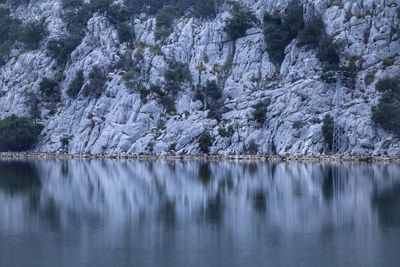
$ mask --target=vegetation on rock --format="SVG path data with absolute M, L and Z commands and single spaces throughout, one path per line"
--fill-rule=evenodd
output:
M 298 34 L 302 30 L 304 25 L 303 14 L 303 8 L 301 4 L 298 0 L 292 0 L 288 5 L 288 7 L 283 15 L 277 15 L 265 14 L 263 22 L 263 30 L 267 46 L 267 50 L 272 60 L 275 64 L 279 64 L 283 61 L 285 54 L 285 49 L 289 44 Z
M 94 66 L 89 74 L 89 80 L 90 82 L 84 86 L 82 92 L 85 97 L 89 97 L 89 96 L 93 97 L 98 98 L 102 95 L 105 89 L 106 77 L 106 76 L 103 70 L 98 66 Z
M 254 121 L 256 121 L 259 125 L 263 125 L 265 123 L 266 119 L 267 108 L 268 106 L 265 102 L 261 101 L 259 102 L 253 106 L 253 110 L 254 109 L 252 113 Z
M 331 115 L 326 115 L 323 121 L 322 129 L 322 133 L 325 144 L 328 146 L 328 150 L 331 151 L 332 149 L 333 142 L 334 126 L 334 121 Z
M 0 6 L 0 66 L 4 64 L 15 42 L 19 42 L 23 44 L 25 48 L 30 49 L 37 49 L 40 42 L 47 34 L 47 31 L 44 19 L 24 24 L 18 19 L 11 17 L 9 10 Z
M 372 120 L 378 124 L 384 129 L 398 133 L 400 133 L 400 77 L 392 78 L 387 77 L 380 80 L 376 85 L 376 90 L 383 93 L 383 94 L 376 106 L 372 108 Z
M 205 154 L 208 154 L 209 152 L 210 147 L 211 147 L 213 142 L 213 138 L 210 133 L 209 131 L 205 130 L 205 132 L 204 130 L 200 136 L 199 136 L 198 140 L 198 144 L 201 152 Z
M 213 118 L 219 120 L 221 116 L 219 111 L 223 104 L 221 100 L 222 96 L 222 91 L 215 80 L 211 80 L 213 81 L 207 81 L 205 85 L 203 86 L 198 87 L 195 94 L 195 99 L 200 101 L 204 104 L 204 108 L 209 110 L 208 116 L 209 118 Z
M 23 117 L 18 117 L 14 115 L 0 120 L 0 151 L 4 152 L 11 151 L 23 151 L 32 149 L 35 144 L 37 143 L 39 135 L 44 127 L 42 125 L 33 123 L 30 119 Z
M 60 100 L 60 94 L 58 86 L 58 82 L 55 80 L 54 80 L 47 78 L 43 78 L 40 84 L 40 91 L 46 100 L 46 101 L 57 102 Z
M 230 17 L 226 20 L 225 25 L 225 29 L 230 39 L 235 40 L 245 36 L 246 32 L 252 25 L 252 24 L 256 22 L 256 18 L 254 14 L 247 8 L 236 3 L 234 3 L 230 11 Z
M 67 95 L 72 98 L 76 98 L 81 90 L 84 84 L 84 74 L 82 70 L 80 71 L 78 71 L 74 79 L 69 86 L 67 91 Z

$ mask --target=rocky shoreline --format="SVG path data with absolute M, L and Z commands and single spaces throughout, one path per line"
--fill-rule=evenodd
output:
M 231 161 L 293 161 L 316 162 L 326 161 L 333 162 L 391 162 L 400 163 L 400 158 L 376 156 L 353 156 L 343 155 L 295 156 L 287 155 L 283 156 L 273 155 L 228 155 L 224 156 L 216 155 L 153 155 L 131 154 L 78 154 L 56 153 L 24 152 L 2 152 L 0 155 L 0 160 L 53 160 L 57 159 L 62 160 L 71 160 L 75 159 L 84 160 L 108 160 L 112 159 L 119 160 L 197 160 L 220 161 L 224 160 Z

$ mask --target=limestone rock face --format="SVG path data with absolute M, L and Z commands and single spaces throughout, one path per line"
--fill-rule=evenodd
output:
M 117 30 L 105 17 L 97 13 L 88 21 L 86 35 L 71 56 L 71 60 L 64 69 L 59 68 L 46 49 L 47 42 L 66 33 L 66 26 L 62 18 L 62 6 L 59 0 L 32 0 L 27 4 L 13 8 L 13 15 L 24 20 L 45 17 L 49 35 L 38 50 L 32 51 L 13 50 L 10 59 L 0 69 L 0 117 L 14 114 L 29 117 L 30 109 L 27 103 L 30 95 L 39 93 L 39 83 L 45 77 L 62 77 L 60 82 L 61 102 L 50 105 L 42 102 L 40 121 L 45 127 L 36 150 L 46 152 L 60 151 L 62 137 L 69 136 L 68 153 L 94 153 L 117 154 L 123 153 L 164 154 L 171 152 L 179 154 L 199 154 L 198 137 L 206 129 L 213 135 L 213 144 L 209 152 L 222 155 L 246 153 L 251 143 L 255 143 L 262 154 L 276 153 L 280 155 L 317 155 L 325 153 L 326 149 L 321 130 L 323 117 L 335 112 L 335 85 L 325 83 L 321 78 L 322 66 L 316 56 L 316 51 L 297 47 L 295 39 L 287 48 L 284 62 L 279 66 L 273 64 L 266 50 L 263 32 L 259 23 L 246 32 L 246 36 L 235 41 L 230 41 L 224 30 L 225 21 L 229 14 L 229 6 L 223 5 L 214 19 L 198 19 L 186 17 L 175 20 L 174 30 L 164 43 L 155 40 L 155 17 L 142 15 L 133 21 L 136 38 L 133 48 L 119 42 Z M 376 104 L 380 96 L 375 90 L 375 84 L 381 77 L 398 75 L 400 68 L 400 45 L 398 33 L 392 29 L 400 28 L 397 10 L 400 5 L 400 0 L 351 0 L 347 1 L 305 0 L 305 20 L 316 14 L 323 15 L 327 33 L 334 38 L 334 42 L 341 45 L 341 62 L 346 64 L 352 57 L 359 67 L 354 88 L 343 87 L 342 109 L 339 120 L 344 132 L 341 152 L 350 155 L 379 155 L 400 156 L 400 140 L 397 135 L 383 130 L 371 120 L 371 107 Z M 167 113 L 164 108 L 154 96 L 143 101 L 139 86 L 128 86 L 123 77 L 124 72 L 117 67 L 122 58 L 128 54 L 139 68 L 139 75 L 134 79 L 150 91 L 152 86 L 163 83 L 168 64 L 172 60 L 187 64 L 192 78 L 190 83 L 185 83 L 174 99 L 176 110 L 174 114 Z M 105 91 L 98 99 L 79 96 L 75 99 L 70 98 L 66 92 L 79 70 L 87 78 L 95 65 L 99 67 L 106 73 Z M 195 98 L 195 88 L 214 80 L 222 89 L 221 121 L 209 117 L 209 109 Z M 287 6 L 287 0 L 241 0 L 240 2 L 253 10 L 261 21 L 265 12 L 282 12 Z M 266 122 L 261 126 L 253 120 L 253 106 L 260 101 L 267 103 Z M 375 73 L 373 82 L 365 83 L 365 77 L 370 73 Z M 229 136 L 221 135 L 221 128 L 233 130 Z M 388 59 L 392 60 L 390 66 L 384 62 Z

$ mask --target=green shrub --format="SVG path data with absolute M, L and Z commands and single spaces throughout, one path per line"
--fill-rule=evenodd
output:
M 20 35 L 19 40 L 24 43 L 27 48 L 33 49 L 37 49 L 39 46 L 40 41 L 48 34 L 47 28 L 45 24 L 45 19 L 41 19 L 41 20 L 37 22 L 33 22 L 23 26 L 21 30 L 21 34 Z
M 283 60 L 285 56 L 285 49 L 293 39 L 297 36 L 298 32 L 302 29 L 304 25 L 303 14 L 303 8 L 298 0 L 292 0 L 289 4 L 283 16 L 265 14 L 263 22 L 263 30 L 265 38 L 265 42 L 267 46 L 266 49 L 272 60 L 275 64 L 280 64 Z
M 14 115 L 0 120 L 0 151 L 6 152 L 7 151 L 23 151 L 32 149 L 35 144 L 37 143 L 39 135 L 44 127 L 39 124 L 34 124 L 30 119 L 23 117 L 18 117 Z
M 335 46 L 333 43 L 333 39 L 329 36 L 327 34 L 323 34 L 320 40 L 318 45 L 317 56 L 320 61 L 332 66 L 338 66 L 340 59 Z
M 205 95 L 208 99 L 208 101 L 209 103 L 213 101 L 215 101 L 221 98 L 222 96 L 222 91 L 215 80 L 211 80 L 213 81 L 207 81 L 206 84 L 203 89 L 204 89 Z
M 106 16 L 107 18 L 110 23 L 116 26 L 122 24 L 120 23 L 125 23 L 130 20 L 131 13 L 129 9 L 119 4 L 113 4 L 107 9 Z
M 63 19 L 67 25 L 67 28 L 69 32 L 69 34 L 74 35 L 80 36 L 81 40 L 85 34 L 87 26 L 88 21 L 92 16 L 93 15 L 88 4 L 82 4 L 75 8 L 66 8 L 63 15 Z
M 142 86 L 140 86 L 138 90 L 140 95 L 140 98 L 143 103 L 147 103 L 148 101 L 148 97 L 150 93 L 148 89 L 146 87 Z
M 334 126 L 334 122 L 333 118 L 329 115 L 326 115 L 323 121 L 322 129 L 322 133 L 325 144 L 327 144 L 329 151 L 333 150 L 332 149 L 333 142 Z
M 380 99 L 378 105 L 372 108 L 372 120 L 377 123 L 383 128 L 387 130 L 397 132 L 395 133 L 400 133 L 400 102 L 399 98 L 394 97 L 389 93 L 385 93 Z
M 246 151 L 251 155 L 256 155 L 258 153 L 259 149 L 260 146 L 253 140 L 251 140 L 248 144 L 246 148 Z
M 209 153 L 209 150 L 212 145 L 213 141 L 213 137 L 211 135 L 209 131 L 206 130 L 199 136 L 198 141 L 198 145 L 202 153 L 207 154 Z
M 322 18 L 318 16 L 314 16 L 311 20 L 306 23 L 303 29 L 299 32 L 297 46 L 307 46 L 310 48 L 317 48 L 317 57 L 320 61 L 324 63 L 327 70 L 337 71 L 339 67 L 339 63 L 340 59 L 337 49 L 333 42 L 333 38 L 328 35 L 325 30 L 325 26 Z
M 172 60 L 168 62 L 168 68 L 165 72 L 164 75 L 165 83 L 166 81 L 165 89 L 167 92 L 173 94 L 171 95 L 176 95 L 177 92 L 181 90 L 181 87 L 183 83 L 187 82 L 191 82 L 191 74 L 187 64 L 173 60 Z
M 90 0 L 89 4 L 90 10 L 93 12 L 91 13 L 97 12 L 101 13 L 105 13 L 109 10 L 111 5 L 114 2 L 111 0 Z
M 62 0 L 62 4 L 64 9 L 76 9 L 80 7 L 84 4 L 84 1 L 82 0 Z
M 376 85 L 376 91 L 383 92 L 383 96 L 380 99 L 378 105 L 372 108 L 372 120 L 377 123 L 383 128 L 387 130 L 397 132 L 395 133 L 400 133 L 400 78 L 391 78 L 387 77 L 380 80 Z
M 261 101 L 259 102 L 253 106 L 253 110 L 254 109 L 252 113 L 254 121 L 256 121 L 258 124 L 262 125 L 265 123 L 266 119 L 267 108 L 268 106 L 265 102 Z
M 285 50 L 286 46 L 290 43 L 291 39 L 288 32 L 286 30 L 283 22 L 280 17 L 267 14 L 264 17 L 263 26 L 263 30 L 265 38 L 266 49 L 272 61 L 276 64 L 280 64 L 283 60 L 285 56 Z
M 314 16 L 310 21 L 309 21 L 305 23 L 305 27 L 299 32 L 297 45 L 298 47 L 305 46 L 309 46 L 312 48 L 317 48 L 319 44 L 319 40 L 321 40 L 321 35 L 325 33 L 324 27 L 324 23 L 321 17 Z
M 67 135 L 63 135 L 60 139 L 61 146 L 60 148 L 66 152 L 68 151 L 68 147 L 70 142 L 73 137 L 74 136 Z
M 106 77 L 105 73 L 103 71 L 100 67 L 96 66 L 94 66 L 89 75 L 89 77 L 90 83 L 85 86 L 82 91 L 83 95 L 87 97 L 91 96 L 97 98 L 99 98 L 103 93 L 105 89 Z
M 60 138 L 61 147 L 64 148 L 68 147 L 70 139 L 69 140 L 69 136 L 64 136 Z
M 395 78 L 385 77 L 378 81 L 375 87 L 378 92 L 384 92 L 382 93 L 388 92 L 393 94 L 396 96 L 400 96 L 400 78 Z
M 66 37 L 64 37 L 58 40 L 52 40 L 48 42 L 47 48 L 54 59 L 56 59 L 59 64 L 62 65 L 66 64 L 70 58 L 71 53 L 75 50 L 78 45 L 80 44 L 82 37 L 78 35 L 69 35 Z
M 167 114 L 173 114 L 176 112 L 175 101 L 174 103 L 174 98 L 168 94 L 166 92 L 162 91 L 160 86 L 152 85 L 150 91 L 155 95 L 157 100 L 159 104 L 163 105 Z
M 118 33 L 119 41 L 122 43 L 126 42 L 130 44 L 132 44 L 135 38 L 135 35 L 133 29 L 128 23 L 124 22 L 118 25 Z
M 164 106 L 166 114 L 175 114 L 176 112 L 175 102 L 173 98 L 171 96 L 165 95 L 161 95 L 159 99 L 160 104 Z
M 12 43 L 7 41 L 5 42 L 0 44 L 0 65 L 1 67 L 4 63 L 5 64 L 7 56 L 8 56 L 12 46 Z
M 194 0 L 193 3 L 193 10 L 195 17 L 204 17 L 202 18 L 214 17 L 216 12 L 215 8 L 216 4 L 216 1 L 214 0 Z
M 179 14 L 177 10 L 174 6 L 170 5 L 166 5 L 158 11 L 156 17 L 156 27 L 155 36 L 157 40 L 162 40 L 167 38 L 172 31 L 173 27 L 173 23 L 176 18 L 177 18 Z
M 296 129 L 301 129 L 307 125 L 307 123 L 303 121 L 294 121 L 292 125 L 293 128 Z
M 283 22 L 285 23 L 288 30 L 290 36 L 297 36 L 298 33 L 304 28 L 304 24 L 303 13 L 304 12 L 303 7 L 300 1 L 301 0 L 290 0 L 287 7 L 285 11 L 285 14 L 283 18 Z
M 10 16 L 10 12 L 8 9 L 0 7 L 0 66 L 5 63 L 14 42 L 18 39 L 20 31 L 21 23 L 18 19 L 15 19 Z
M 235 40 L 245 36 L 246 31 L 251 27 L 253 23 L 257 20 L 254 14 L 249 10 L 247 8 L 236 3 L 234 3 L 230 11 L 230 17 L 226 20 L 225 25 L 225 29 L 230 39 Z
M 58 82 L 57 81 L 46 78 L 44 78 L 40 83 L 40 91 L 45 98 L 45 99 L 49 101 L 56 102 L 60 101 L 60 94 L 58 86 L 59 86 Z
M 193 2 L 202 1 L 200 0 L 189 0 L 191 1 L 185 0 L 124 0 L 124 4 L 129 11 L 133 14 L 139 14 L 143 12 L 144 12 L 151 15 L 155 14 L 166 5 L 171 5 L 175 6 L 176 10 L 181 14 L 187 10 Z
M 195 99 L 203 102 L 204 106 L 205 109 L 209 109 L 208 116 L 210 118 L 217 119 L 215 120 L 220 120 L 221 116 L 220 111 L 221 106 L 222 108 L 222 100 L 221 102 L 222 95 L 222 91 L 215 80 L 211 81 L 207 81 L 205 85 L 198 88 L 197 89 L 195 95 Z
M 77 72 L 76 76 L 69 86 L 66 93 L 67 93 L 68 96 L 72 98 L 76 98 L 78 95 L 83 86 L 84 82 L 84 74 L 82 70 L 81 70 Z
M 339 56 L 334 52 L 337 57 L 337 62 L 333 61 L 333 60 L 329 62 L 325 62 L 323 70 L 323 74 L 322 78 L 325 82 L 330 83 L 334 83 L 338 82 L 336 79 L 336 73 L 339 72 L 341 77 L 341 84 L 348 88 L 355 89 L 359 68 L 356 63 L 358 58 L 352 57 L 346 65 L 339 65 Z M 374 79 L 374 77 L 371 78 Z
M 132 16 L 132 10 L 129 10 L 127 7 L 120 4 L 112 4 L 107 8 L 106 12 L 106 16 L 109 22 L 117 28 L 119 40 L 122 43 L 127 42 L 132 45 L 135 38 L 135 36 L 133 28 L 130 23 Z
M 227 127 L 220 126 L 218 129 L 218 133 L 221 137 L 226 138 L 232 137 L 234 133 L 234 129 L 232 125 L 231 125 Z
M 40 117 L 40 113 L 39 100 L 36 94 L 35 94 L 31 92 L 29 94 L 28 92 L 26 104 L 29 108 L 30 112 L 30 116 L 33 121 L 34 121 L 35 125 L 37 121 Z

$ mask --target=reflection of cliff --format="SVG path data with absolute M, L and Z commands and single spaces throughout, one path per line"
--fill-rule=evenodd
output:
M 32 192 L 39 189 L 41 184 L 38 172 L 33 162 L 16 162 L 0 161 L 0 190 L 6 193 L 11 195 L 27 193 Z
M 389 226 L 400 226 L 400 186 L 398 183 L 394 188 L 390 188 L 390 189 L 382 193 L 375 195 L 373 199 L 373 205 L 377 210 L 379 215 L 379 219 L 382 224 Z
M 364 226 L 377 222 L 376 214 L 381 221 L 399 222 L 397 215 L 389 214 L 399 203 L 400 190 L 393 191 L 393 185 L 400 185 L 397 166 L 393 165 L 345 164 L 338 166 L 326 164 L 280 163 L 192 162 L 183 161 L 179 162 L 157 161 L 152 162 L 126 161 L 48 161 L 36 163 L 40 174 L 33 174 L 33 179 L 29 187 L 35 186 L 41 190 L 35 195 L 34 207 L 29 198 L 10 198 L 3 194 L 29 186 L 5 180 L 0 183 L 0 216 L 5 224 L 11 227 L 15 216 L 6 216 L 8 206 L 13 206 L 19 216 L 27 216 L 24 210 L 29 209 L 32 215 L 24 222 L 28 225 L 32 217 L 42 218 L 53 226 L 63 228 L 71 221 L 79 225 L 98 224 L 119 228 L 126 223 L 144 223 L 161 222 L 172 227 L 184 222 L 197 223 L 208 223 L 222 225 L 233 222 L 239 225 L 245 225 L 261 218 L 286 231 L 294 231 L 308 229 L 321 229 L 332 224 L 350 224 L 359 223 Z M 9 177 L 22 177 L 24 173 L 36 173 L 31 169 L 10 171 L 10 166 L 1 164 L 2 171 L 1 178 L 6 173 L 10 173 Z

